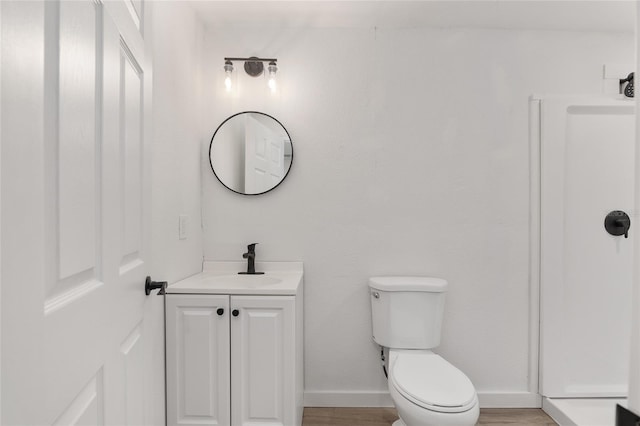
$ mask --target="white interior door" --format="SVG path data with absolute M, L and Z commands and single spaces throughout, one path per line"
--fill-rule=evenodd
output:
M 633 212 L 635 111 L 633 102 L 621 100 L 549 98 L 541 101 L 541 365 L 541 393 L 548 397 L 622 396 L 627 392 L 630 323 L 633 237 L 612 236 L 604 228 L 604 218 L 610 211 L 623 210 L 631 216 L 631 228 L 640 225 L 638 212 Z
M 245 136 L 245 193 L 254 194 L 262 193 L 275 186 L 284 178 L 284 142 L 281 136 L 272 131 L 257 120 L 248 115 L 246 116 Z
M 152 318 L 150 304 L 162 304 L 162 298 L 144 296 L 144 279 L 148 273 L 150 201 L 148 123 L 151 84 L 143 31 L 148 8 L 140 1 L 77 1 L 18 2 L 3 4 L 2 43 L 3 76 L 3 107 L 14 111 L 13 117 L 2 115 L 2 171 L 2 278 L 3 288 L 2 311 L 2 424 L 74 425 L 79 424 L 142 425 L 163 422 L 162 402 L 149 401 L 150 396 L 162 395 L 163 366 L 155 360 L 162 347 L 154 325 L 163 318 Z

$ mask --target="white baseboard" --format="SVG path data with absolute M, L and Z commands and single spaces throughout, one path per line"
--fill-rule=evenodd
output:
M 305 391 L 304 396 L 304 407 L 393 407 L 393 403 L 388 391 L 370 391 L 366 392 L 360 391 Z
M 505 392 L 501 393 L 495 392 L 479 392 L 478 396 L 481 408 L 541 408 L 542 404 L 542 400 L 540 394 L 529 392 Z
M 551 401 L 547 398 L 543 398 L 543 403 L 542 407 L 543 411 L 551 417 L 558 425 L 565 426 L 575 426 L 576 424 L 561 410 Z
M 304 407 L 392 407 L 393 403 L 388 392 L 378 391 L 367 391 L 369 392 L 355 391 L 351 392 L 345 391 L 306 391 L 304 394 Z M 542 405 L 541 396 L 535 393 L 523 392 L 498 393 L 492 392 L 479 392 L 478 396 L 481 408 L 540 408 Z

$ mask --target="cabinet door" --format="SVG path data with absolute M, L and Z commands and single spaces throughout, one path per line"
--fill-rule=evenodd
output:
M 231 317 L 231 347 L 233 384 L 232 389 L 232 426 L 243 426 L 259 423 L 271 425 L 294 425 L 295 418 L 295 296 L 231 296 L 231 309 L 239 314 Z
M 229 399 L 230 386 L 229 329 L 229 296 L 209 295 L 166 295 L 166 347 L 167 381 L 167 425 L 215 425 L 226 426 L 230 424 Z

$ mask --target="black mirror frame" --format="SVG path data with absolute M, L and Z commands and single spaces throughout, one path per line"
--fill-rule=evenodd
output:
M 209 161 L 210 167 L 214 175 L 223 186 L 233 192 L 241 195 L 252 196 L 261 195 L 269 192 L 280 186 L 287 177 L 290 172 L 293 165 L 294 155 L 293 142 L 285 126 L 278 120 L 272 116 L 262 112 L 256 111 L 243 111 L 232 115 L 227 118 L 218 126 L 211 139 L 209 149 Z M 216 173 L 212 163 L 212 147 L 215 137 L 218 132 L 226 122 L 235 117 L 242 114 L 246 114 L 249 113 L 259 114 L 271 118 L 283 128 L 289 139 L 291 146 L 291 162 L 285 174 L 278 184 L 277 184 L 266 191 L 258 193 L 253 193 L 249 194 L 237 191 L 226 185 Z

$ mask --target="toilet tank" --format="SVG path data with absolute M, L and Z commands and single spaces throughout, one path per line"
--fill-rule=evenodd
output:
M 440 343 L 441 330 L 447 285 L 447 281 L 443 279 L 430 277 L 373 277 L 369 279 L 373 334 L 374 341 L 384 347 L 400 349 L 429 349 L 437 347 Z

